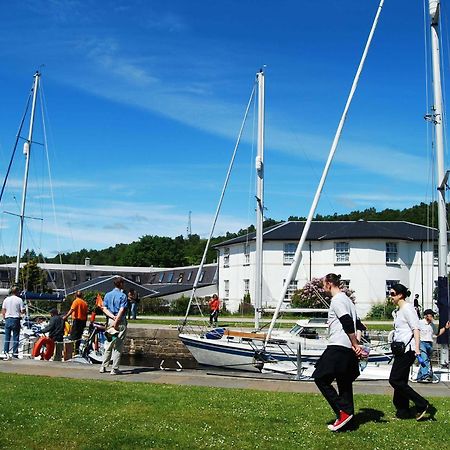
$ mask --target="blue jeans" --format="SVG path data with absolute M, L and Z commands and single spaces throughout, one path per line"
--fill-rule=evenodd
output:
M 421 380 L 429 376 L 432 376 L 431 364 L 431 360 L 433 349 L 432 343 L 430 342 L 420 341 L 420 348 L 421 356 L 425 362 L 426 366 L 422 368 L 421 364 L 417 377 L 417 380 Z
M 19 339 L 20 329 L 21 327 L 20 322 L 20 318 L 5 318 L 5 327 L 4 348 L 4 352 L 9 354 L 10 344 L 11 341 L 12 343 L 13 356 L 18 356 Z M 11 339 L 11 334 L 12 336 L 12 342 Z
M 137 305 L 138 307 L 137 303 L 131 303 L 131 318 L 132 320 L 136 320 L 137 310 Z

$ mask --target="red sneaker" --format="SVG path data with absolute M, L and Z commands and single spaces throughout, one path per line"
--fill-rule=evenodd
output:
M 348 414 L 342 410 L 341 409 L 339 418 L 331 425 L 327 425 L 329 430 L 334 432 L 345 426 L 353 417 L 353 415 L 352 414 Z

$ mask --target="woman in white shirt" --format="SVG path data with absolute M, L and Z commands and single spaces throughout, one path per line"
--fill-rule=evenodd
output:
M 416 312 L 414 308 L 411 304 L 407 303 L 406 298 L 410 296 L 410 292 L 403 284 L 397 284 L 391 288 L 389 295 L 393 303 L 398 308 L 394 312 L 394 342 L 402 342 L 406 345 L 404 353 L 394 356 L 394 360 L 391 371 L 389 381 L 394 390 L 393 403 L 396 409 L 396 417 L 402 419 L 411 418 L 409 403 L 411 401 L 415 404 L 416 410 L 416 420 L 421 420 L 428 411 L 432 416 L 436 410 L 432 407 L 428 401 L 415 391 L 408 384 L 410 369 L 415 360 L 416 356 L 420 354 L 420 343 L 419 320 Z

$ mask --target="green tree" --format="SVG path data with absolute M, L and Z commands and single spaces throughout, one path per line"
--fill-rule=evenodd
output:
M 22 289 L 33 292 L 44 293 L 51 292 L 47 285 L 47 276 L 46 272 L 39 268 L 37 260 L 31 260 L 21 268 L 19 274 L 19 285 Z

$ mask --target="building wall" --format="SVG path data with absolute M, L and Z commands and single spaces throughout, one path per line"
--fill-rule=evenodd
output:
M 361 239 L 348 241 L 350 249 L 348 262 L 338 264 L 335 257 L 335 240 L 306 242 L 302 255 L 302 261 L 296 276 L 298 289 L 302 287 L 310 278 L 321 277 L 330 272 L 341 274 L 342 279 L 350 281 L 350 288 L 354 290 L 359 314 L 364 317 L 374 304 L 384 302 L 386 298 L 386 280 L 396 280 L 410 288 L 412 296 L 418 292 L 425 308 L 433 307 L 432 295 L 435 281 L 437 277 L 437 266 L 433 258 L 433 243 L 378 239 Z M 230 254 L 228 267 L 224 267 L 224 247 L 220 248 L 219 269 L 219 294 L 225 301 L 229 310 L 236 311 L 244 296 L 244 280 L 249 280 L 250 295 L 253 304 L 254 295 L 255 247 L 253 242 L 250 246 L 250 264 L 245 265 L 244 247 L 243 243 L 228 246 Z M 283 263 L 284 244 L 290 241 L 265 241 L 264 246 L 263 283 L 263 307 L 274 307 L 278 301 L 291 264 Z M 395 263 L 386 263 L 386 242 L 396 242 L 398 259 Z M 229 281 L 229 296 L 225 291 L 225 280 Z M 290 305 L 288 300 L 285 304 Z

